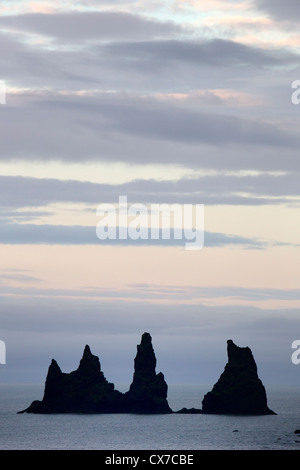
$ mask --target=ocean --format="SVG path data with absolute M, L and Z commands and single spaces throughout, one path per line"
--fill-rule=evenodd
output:
M 34 399 L 42 399 L 44 384 L 0 384 L 0 450 L 161 450 L 300 450 L 300 435 L 295 434 L 295 430 L 300 428 L 300 387 L 275 386 L 267 387 L 268 405 L 278 415 L 258 416 L 226 416 L 194 414 L 148 415 L 115 414 L 101 415 L 81 415 L 75 414 L 49 415 L 17 414 L 17 412 L 27 407 Z M 210 390 L 212 386 L 196 385 L 169 385 L 168 400 L 172 409 L 176 411 L 183 407 L 190 407 L 200 408 L 204 394 Z M 116 384 L 116 388 L 121 391 L 129 390 L 127 386 Z

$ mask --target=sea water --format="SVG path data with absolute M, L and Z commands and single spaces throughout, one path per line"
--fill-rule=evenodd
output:
M 295 430 L 300 428 L 300 387 L 271 387 L 267 389 L 268 405 L 278 415 L 256 416 L 228 416 L 193 414 L 147 415 L 119 414 L 86 415 L 80 414 L 56 414 L 50 415 L 18 414 L 17 412 L 27 407 L 34 399 L 42 399 L 44 384 L 0 384 L 0 450 L 146 450 L 150 449 L 177 450 L 300 450 L 300 435 L 295 434 Z M 168 398 L 170 406 L 175 412 L 183 407 L 192 408 L 200 408 L 203 397 L 212 387 L 200 385 L 169 385 Z M 116 385 L 117 390 L 126 391 L 129 387 Z

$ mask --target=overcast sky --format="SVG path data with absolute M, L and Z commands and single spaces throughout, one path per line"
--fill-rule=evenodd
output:
M 27 2 L 19 0 L 0 3 L 0 77 L 2 94 L 5 84 L 5 104 L 0 104 L 0 291 L 0 339 L 6 343 L 6 364 L 0 365 L 2 382 L 43 382 L 53 357 L 66 373 L 77 367 L 86 343 L 99 358 L 105 377 L 114 383 L 131 382 L 136 347 L 144 330 L 151 334 L 157 358 L 157 371 L 162 371 L 168 383 L 215 383 L 226 364 L 226 340 L 231 339 L 240 346 L 250 346 L 257 363 L 259 375 L 265 384 L 300 384 L 300 367 L 291 363 L 292 342 L 300 337 L 300 237 L 299 130 L 300 106 L 292 103 L 293 82 L 300 79 L 300 5 L 298 0 L 209 0 L 179 0 L 43 1 Z M 204 245 L 201 250 L 187 251 L 180 240 L 99 240 L 96 234 L 98 205 L 117 204 L 120 196 L 127 196 L 129 204 L 204 204 Z

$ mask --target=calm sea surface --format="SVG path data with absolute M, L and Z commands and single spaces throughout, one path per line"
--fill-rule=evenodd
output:
M 143 449 L 198 450 L 300 450 L 300 438 L 293 432 L 300 427 L 300 387 L 267 387 L 268 405 L 278 414 L 275 416 L 243 417 L 235 416 L 198 415 L 139 415 L 123 414 L 101 415 L 49 415 L 17 414 L 17 412 L 27 407 L 33 400 L 42 398 L 44 385 L 32 384 L 0 384 L 0 449 L 19 450 L 78 450 L 84 449 L 91 450 L 139 450 Z M 191 386 L 169 385 L 168 401 L 174 411 L 184 407 L 200 407 L 204 395 L 212 387 L 196 385 Z M 127 391 L 129 387 L 115 384 L 119 391 Z

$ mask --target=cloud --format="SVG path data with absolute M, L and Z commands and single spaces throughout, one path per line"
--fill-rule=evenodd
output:
M 202 239 L 201 233 L 197 238 L 195 234 L 192 238 L 188 238 L 183 234 L 182 239 L 176 239 L 173 231 L 171 228 L 169 239 L 164 239 L 160 230 L 159 239 L 153 239 L 149 229 L 147 238 L 134 240 L 129 236 L 125 239 L 114 239 L 108 238 L 104 240 L 98 238 L 96 232 L 96 223 L 94 227 L 56 225 L 28 224 L 24 224 L 2 223 L 0 229 L 0 244 L 39 244 L 62 245 L 90 244 L 95 245 L 152 246 L 172 246 L 183 247 L 188 243 L 196 243 L 196 239 Z M 261 241 L 240 236 L 230 235 L 219 233 L 211 233 L 205 232 L 205 247 L 217 247 L 229 245 L 240 245 L 246 248 L 253 248 L 260 249 L 264 247 L 264 243 Z
M 179 109 L 150 109 L 126 106 L 122 107 L 112 107 L 104 105 L 105 116 L 111 118 L 117 129 L 125 133 L 136 134 L 141 137 L 161 139 L 176 142 L 183 142 L 191 144 L 200 143 L 215 145 L 242 144 L 257 146 L 263 145 L 276 147 L 280 146 L 291 146 L 298 145 L 298 139 L 291 135 L 282 131 L 277 127 L 267 123 L 238 118 L 234 116 L 230 116 L 218 114 L 196 112 Z
M 157 64 L 166 65 L 179 62 L 183 65 L 187 65 L 192 64 L 197 67 L 209 66 L 226 68 L 231 66 L 243 69 L 250 66 L 258 69 L 278 66 L 293 63 L 296 65 L 296 55 L 284 51 L 276 50 L 272 51 L 257 47 L 245 45 L 238 42 L 224 39 L 196 40 L 174 40 L 136 42 L 132 43 L 120 42 L 113 43 L 106 46 L 107 50 L 121 58 L 121 52 L 124 58 L 129 59 L 132 57 L 139 60 L 136 65 L 145 64 L 151 59 L 153 64 Z
M 0 186 L 0 196 L 2 208 L 8 207 L 16 209 L 12 213 L 4 209 L 2 216 L 6 219 L 13 219 L 22 217 L 23 212 L 15 212 L 18 207 L 26 207 L 43 206 L 55 202 L 83 202 L 95 204 L 99 204 L 102 202 L 111 202 L 111 198 L 115 196 L 116 187 L 108 185 L 99 185 L 87 182 L 69 181 L 65 181 L 43 178 L 31 178 L 8 176 L 0 176 L 1 183 Z M 25 210 L 24 214 L 31 217 L 49 215 L 49 212 L 41 211 L 31 211 L 29 212 Z
M 181 34 L 184 30 L 181 26 L 170 21 L 160 21 L 142 16 L 124 12 L 98 11 L 87 12 L 79 11 L 69 11 L 69 12 L 50 14 L 34 13 L 22 14 L 11 16 L 7 15 L 3 17 L 2 27 L 14 32 L 18 31 L 37 34 L 55 39 L 59 41 L 64 41 L 65 47 L 68 42 L 82 44 L 82 41 L 93 40 L 149 40 L 154 38 L 169 37 L 175 34 Z
M 149 38 L 142 40 L 112 40 L 101 44 L 80 45 L 70 48 L 45 47 L 45 43 L 28 39 L 23 33 L 18 35 L 2 30 L 0 48 L 2 63 L 1 73 L 8 86 L 7 106 L 0 108 L 1 160 L 26 159 L 33 161 L 57 160 L 64 161 L 120 161 L 132 163 L 156 162 L 163 163 L 182 163 L 194 166 L 234 169 L 297 169 L 299 160 L 297 154 L 299 139 L 295 114 L 296 110 L 292 108 L 290 83 L 299 63 L 298 55 L 282 50 L 266 49 L 243 45 L 237 42 L 214 38 L 209 40 L 182 38 L 158 40 L 149 34 Z M 233 90 L 234 96 L 264 96 L 264 105 L 234 107 L 229 100 L 183 101 L 160 100 L 152 96 L 167 94 L 202 92 L 215 90 L 222 96 L 222 90 Z M 55 20 L 77 17 L 75 13 L 40 16 L 54 28 Z M 29 22 L 32 28 L 37 27 L 38 15 L 16 15 L 14 21 Z M 144 18 L 128 14 L 109 13 L 109 18 L 126 20 L 149 21 Z M 277 112 L 277 108 L 290 117 L 290 126 L 284 123 Z M 269 79 L 270 70 L 276 71 L 276 82 Z M 76 28 L 72 26 L 65 34 L 74 35 Z M 17 87 L 30 89 L 22 93 Z M 96 28 L 91 28 L 91 35 L 97 33 Z M 83 27 L 82 34 L 88 33 Z M 65 31 L 61 25 L 61 35 Z
M 141 97 L 104 93 L 93 97 L 85 96 L 59 96 L 37 97 L 31 101 L 24 101 L 18 105 L 7 104 L 0 114 L 0 127 L 1 145 L 0 158 L 5 161 L 13 159 L 77 161 L 124 161 L 142 164 L 146 162 L 169 163 L 183 163 L 206 167 L 245 168 L 259 169 L 263 167 L 270 170 L 287 168 L 298 165 L 297 151 L 299 144 L 299 135 L 293 128 L 287 129 L 281 124 L 255 117 L 239 116 L 230 113 L 213 111 L 201 107 L 197 110 Z M 281 159 L 284 148 L 285 158 Z
M 37 220 L 54 214 L 54 208 L 44 208 L 57 203 L 84 203 L 95 215 L 97 206 L 102 203 L 118 204 L 120 195 L 126 195 L 128 199 L 128 204 L 139 203 L 147 204 L 156 203 L 164 203 L 217 205 L 246 205 L 279 204 L 288 203 L 293 205 L 298 203 L 300 195 L 299 183 L 299 173 L 295 171 L 294 173 L 244 175 L 219 172 L 210 175 L 185 177 L 177 181 L 137 180 L 120 184 L 103 184 L 78 181 L 10 176 L 0 176 L 0 197 L 2 209 L 0 214 L 2 219 L 11 222 L 19 221 L 23 219 L 32 220 Z
M 18 269 L 11 269 L 7 268 L 9 269 L 4 269 L 0 271 L 0 282 L 3 286 L 4 285 L 8 282 L 15 281 L 23 283 L 39 282 L 42 281 L 38 278 L 29 274 L 28 270 Z
M 102 22 L 106 14 L 115 19 L 122 18 L 128 29 L 115 26 L 108 29 L 111 35 L 116 34 L 123 35 L 121 39 L 112 38 L 98 43 L 94 41 L 88 44 L 82 40 L 67 47 L 68 43 L 62 38 L 58 37 L 59 45 L 53 44 L 49 45 L 43 38 L 29 37 L 25 30 L 17 33 L 2 29 L 0 47 L 2 63 L 1 77 L 18 86 L 23 87 L 47 89 L 74 89 L 88 90 L 94 88 L 105 90 L 130 90 L 136 92 L 182 90 L 204 88 L 220 88 L 220 83 L 224 87 L 229 88 L 250 80 L 271 70 L 278 70 L 295 68 L 299 65 L 298 55 L 283 49 L 269 49 L 242 44 L 238 42 L 217 38 L 205 39 L 198 33 L 182 34 L 177 24 L 161 23 L 125 13 L 99 13 L 95 17 L 99 14 Z M 87 12 L 59 15 L 25 15 L 10 17 L 3 17 L 3 21 L 14 21 L 21 24 L 26 18 L 39 25 L 39 16 L 52 22 L 54 33 L 56 20 L 76 17 L 81 15 L 86 19 Z M 61 26 L 62 34 L 69 35 L 75 41 L 80 32 L 81 28 L 65 28 Z M 101 36 L 101 27 L 82 28 L 83 35 L 88 34 Z M 153 36 L 157 29 L 167 31 L 163 39 Z M 129 20 L 140 22 L 142 27 L 133 28 Z M 144 23 L 152 25 L 152 34 L 144 27 Z M 215 74 L 216 69 L 222 67 L 222 77 Z M 176 35 L 170 32 L 174 27 L 179 29 Z M 137 38 L 141 31 L 145 32 L 146 37 Z M 133 39 L 134 33 L 138 36 Z
M 299 2 L 296 0 L 287 0 L 283 2 L 280 0 L 255 0 L 256 6 L 266 12 L 272 17 L 279 21 L 288 21 L 293 23 L 300 21 L 300 11 Z

